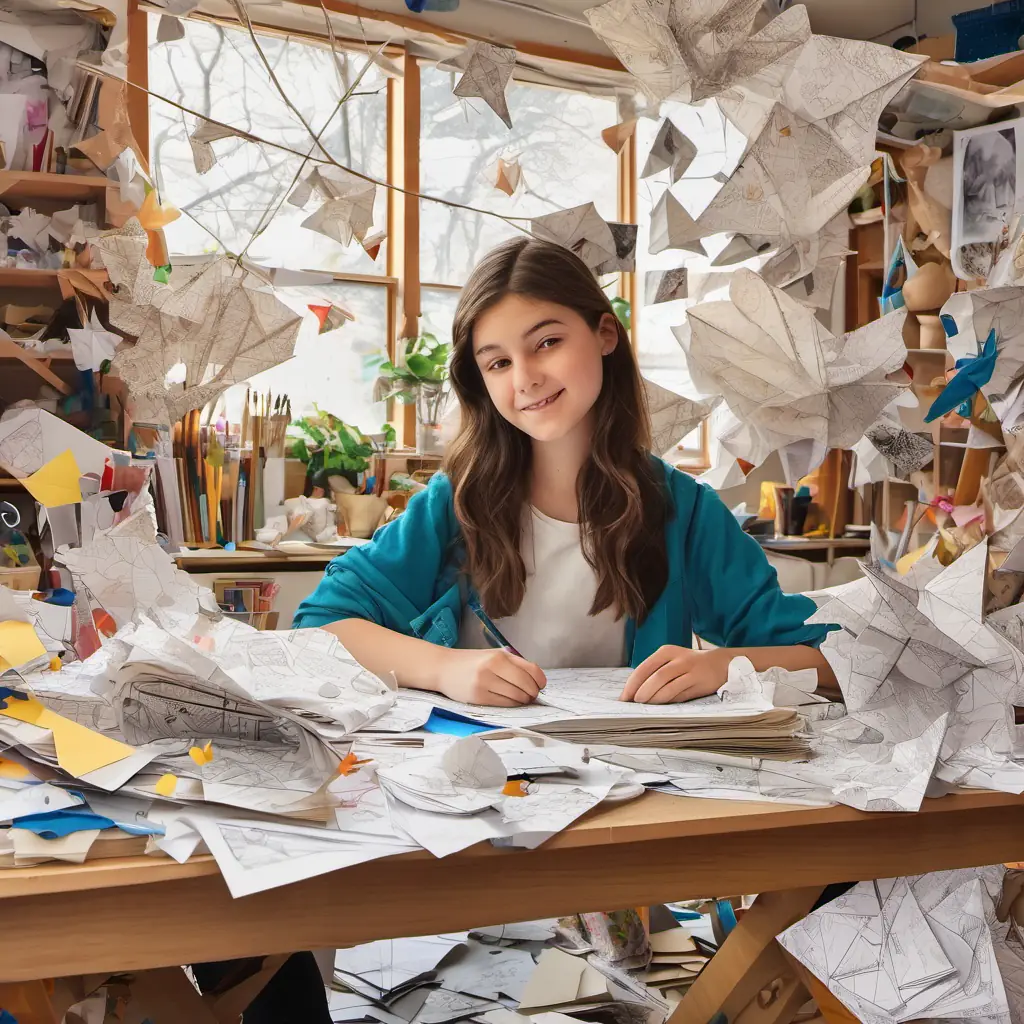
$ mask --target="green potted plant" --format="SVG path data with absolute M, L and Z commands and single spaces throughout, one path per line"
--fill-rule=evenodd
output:
M 338 508 L 338 523 L 353 537 L 370 537 L 387 509 L 385 499 L 367 488 L 366 476 L 371 469 L 373 457 L 382 455 L 394 446 L 396 437 L 393 425 L 385 423 L 378 434 L 371 436 L 314 406 L 316 415 L 295 420 L 292 425 L 304 435 L 294 440 L 290 454 L 306 463 L 307 469 L 305 491 L 308 495 L 314 487 L 331 496 Z M 338 482 L 339 477 L 346 481 L 351 490 Z M 378 476 L 383 470 L 382 462 L 377 469 Z
M 357 490 L 360 483 L 359 477 L 370 468 L 370 458 L 374 453 L 373 443 L 356 428 L 314 406 L 315 414 L 293 421 L 292 426 L 303 434 L 293 441 L 290 453 L 292 457 L 300 459 L 306 466 L 306 494 L 313 487 L 319 487 L 327 494 L 330 490 L 327 477 L 342 476 Z
M 392 361 L 385 361 L 380 365 L 373 395 L 374 402 L 394 398 L 404 404 L 415 404 L 417 412 L 417 448 L 420 452 L 433 453 L 440 450 L 440 424 L 447 396 L 448 362 L 451 352 L 451 343 L 439 341 L 433 334 L 425 333 L 404 340 L 404 361 L 398 367 Z

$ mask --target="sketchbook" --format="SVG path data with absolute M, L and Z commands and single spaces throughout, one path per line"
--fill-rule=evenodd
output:
M 765 708 L 761 703 L 738 701 L 724 702 L 716 695 L 678 704 L 653 705 L 625 702 L 618 700 L 631 669 L 554 669 L 546 673 L 547 684 L 534 704 L 510 708 L 488 707 L 458 702 L 436 694 L 416 691 L 401 691 L 398 704 L 423 703 L 497 727 L 530 729 L 556 739 L 579 744 L 616 744 L 621 746 L 708 750 L 738 756 L 756 756 L 781 760 L 799 760 L 810 753 L 802 717 L 791 708 Z

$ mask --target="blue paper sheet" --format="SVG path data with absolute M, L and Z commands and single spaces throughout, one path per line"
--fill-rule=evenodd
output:
M 973 404 L 974 394 L 988 383 L 994 371 L 997 353 L 996 332 L 993 327 L 987 338 L 981 354 L 976 357 L 966 357 L 955 362 L 958 372 L 946 385 L 930 407 L 925 417 L 925 422 L 930 422 L 954 410 Z M 969 406 L 967 413 L 962 414 L 969 416 L 970 412 Z
M 30 831 L 45 839 L 56 839 L 82 830 L 103 830 L 116 827 L 114 822 L 108 818 L 78 808 L 27 815 L 13 820 L 11 827 Z
M 497 727 L 483 723 L 447 710 L 434 708 L 429 719 L 424 726 L 424 730 L 431 733 L 450 735 L 462 737 L 493 730 Z

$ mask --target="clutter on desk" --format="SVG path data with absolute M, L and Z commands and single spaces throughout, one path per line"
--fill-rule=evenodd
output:
M 491 1024 L 551 1024 L 552 1017 L 618 1024 L 627 1021 L 661 1024 L 706 965 L 714 949 L 708 915 L 688 914 L 684 926 L 667 906 L 651 907 L 652 928 L 649 937 L 635 910 L 495 926 L 462 933 L 374 942 L 337 951 L 330 1007 L 334 1022 L 376 1021 L 380 1024 L 438 1024 L 468 1018 Z
M 273 610 L 273 602 L 281 587 L 274 579 L 240 578 L 218 578 L 213 581 L 213 591 L 219 609 L 229 618 L 244 622 L 260 630 L 276 630 L 278 623 L 278 613 Z
M 683 794 L 850 804 L 865 810 L 914 811 L 932 784 L 1020 790 L 1009 713 L 1024 663 L 1013 615 L 983 613 L 986 544 L 976 546 L 936 573 L 922 556 L 902 577 L 878 566 L 864 580 L 818 595 L 820 620 L 841 625 L 822 645 L 844 689 L 846 708 L 816 696 L 814 673 L 756 672 L 746 659 L 734 659 L 720 695 L 679 705 L 647 706 L 617 701 L 629 670 L 553 671 L 537 704 L 507 709 L 462 705 L 422 691 L 399 691 L 361 669 L 331 634 L 320 630 L 261 631 L 218 606 L 227 602 L 178 569 L 157 541 L 152 485 L 157 468 L 111 449 L 39 409 L 0 419 L 0 464 L 24 478 L 41 506 L 53 554 L 45 592 L 12 594 L 0 632 L 0 655 L 8 665 L 0 727 L 4 760 L 17 766 L 0 777 L 9 823 L 40 810 L 39 799 L 58 792 L 66 834 L 51 841 L 13 826 L 0 836 L 7 865 L 90 857 L 89 831 L 102 835 L 124 820 L 149 832 L 139 850 L 184 861 L 201 848 L 213 854 L 233 895 L 243 895 L 363 861 L 422 848 L 442 857 L 485 840 L 500 846 L 535 846 L 604 801 L 634 798 L 645 787 Z M 102 828 L 78 829 L 71 812 L 113 822 Z

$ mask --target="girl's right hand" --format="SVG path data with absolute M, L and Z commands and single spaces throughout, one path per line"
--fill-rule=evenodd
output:
M 501 649 L 475 650 L 452 649 L 446 652 L 441 671 L 440 692 L 451 699 L 466 703 L 491 706 L 510 707 L 528 704 L 535 700 L 547 682 L 543 671 L 536 665 Z

